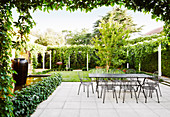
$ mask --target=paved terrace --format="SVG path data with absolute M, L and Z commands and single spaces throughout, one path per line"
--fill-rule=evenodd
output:
M 112 93 L 111 91 L 106 93 L 106 99 L 104 105 L 101 98 L 97 98 L 97 93 L 93 94 L 90 86 L 90 96 L 91 97 L 87 98 L 86 92 L 83 92 L 83 87 L 81 87 L 80 95 L 77 95 L 78 87 L 80 83 L 76 82 L 62 82 L 61 86 L 59 86 L 47 100 L 39 104 L 39 105 L 36 110 L 36 112 L 30 117 L 166 117 L 170 116 L 170 87 L 160 84 L 161 89 L 162 91 L 163 97 L 160 97 L 160 103 L 157 103 L 157 99 L 155 93 L 154 94 L 152 99 L 148 97 L 148 102 L 144 104 L 144 97 L 142 92 L 139 99 L 139 103 L 136 103 L 135 98 L 136 97 L 130 98 L 130 93 L 126 93 L 125 103 L 122 103 L 122 98 L 123 97 L 119 98 L 119 103 L 117 104 L 114 97 L 113 99 L 112 97 Z

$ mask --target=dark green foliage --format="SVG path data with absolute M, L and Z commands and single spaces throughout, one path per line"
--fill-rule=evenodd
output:
M 56 73 L 49 77 L 48 77 L 34 85 L 29 86 L 25 88 L 20 91 L 17 91 L 15 92 L 16 94 L 15 98 L 13 100 L 14 111 L 14 115 L 17 117 L 22 116 L 30 116 L 35 110 L 39 103 L 40 103 L 48 98 L 56 88 L 58 86 L 61 84 L 62 80 L 61 74 L 58 74 Z
M 78 9 L 88 12 L 95 8 L 105 5 L 105 6 L 109 6 L 109 5 L 113 6 L 117 4 L 121 6 L 123 5 L 127 8 L 136 11 L 151 12 L 152 14 L 152 18 L 159 20 L 165 21 L 164 32 L 165 30 L 165 35 L 169 38 L 170 32 L 169 34 L 170 26 L 170 17 L 169 12 L 170 14 L 169 0 L 146 0 L 133 0 L 80 0 L 35 0 L 1 0 L 0 3 L 0 41 L 0 76 L 1 74 L 0 79 L 1 85 L 0 89 L 1 95 L 5 99 L 0 98 L 0 114 L 2 117 L 5 116 L 13 116 L 13 112 L 11 99 L 12 98 L 8 95 L 12 93 L 8 90 L 12 85 L 13 79 L 8 74 L 12 74 L 12 70 L 9 65 L 9 64 L 11 60 L 10 59 L 11 54 L 10 50 L 15 47 L 17 48 L 21 46 L 17 46 L 19 45 L 24 45 L 27 39 L 26 37 L 35 23 L 32 18 L 30 11 L 35 11 L 39 9 L 40 10 L 45 12 L 45 11 L 49 12 L 51 10 L 57 10 L 61 9 L 62 10 L 65 6 L 67 11 L 74 11 Z M 20 33 L 19 37 L 15 43 L 12 43 L 12 38 L 11 33 L 12 27 L 12 23 L 14 23 L 14 26 L 18 28 Z M 19 17 L 17 22 L 12 22 L 12 9 L 15 8 L 19 13 Z
M 169 43 L 168 38 L 163 37 L 165 36 L 159 35 L 154 35 L 150 36 L 141 37 L 131 40 L 127 41 L 131 44 L 135 44 L 133 45 L 129 45 L 129 47 L 127 48 L 129 52 L 129 54 L 127 58 L 128 58 L 128 62 L 130 63 L 130 67 L 132 66 L 137 70 L 139 70 L 139 62 L 142 65 L 141 63 L 145 57 L 149 54 L 151 54 L 155 52 L 155 50 L 157 50 L 160 43 L 162 44 L 162 50 L 165 49 L 169 50 L 168 49 L 167 47 L 166 49 L 166 45 Z M 149 41 L 149 42 L 146 41 L 150 40 Z M 151 57 L 152 59 L 152 56 Z M 150 58 L 149 59 L 150 61 Z
M 145 71 L 151 72 L 158 71 L 158 52 L 156 52 L 152 54 L 148 54 L 145 58 L 144 57 L 142 61 L 141 68 L 144 72 Z M 162 70 L 162 75 L 170 77 L 170 50 L 164 50 L 163 49 L 161 58 Z
M 83 69 L 81 68 L 86 67 L 87 63 L 87 54 L 88 52 L 89 64 L 89 68 L 94 68 L 97 64 L 96 62 L 98 58 L 96 57 L 95 48 L 92 46 L 87 45 L 89 46 L 87 46 L 75 45 L 74 46 L 70 46 L 66 47 L 68 46 L 58 47 L 49 47 L 46 49 L 51 50 L 52 50 L 52 66 L 53 64 L 52 68 L 54 69 L 58 68 L 59 70 L 67 68 L 66 67 L 66 66 L 68 63 L 69 55 L 70 57 L 70 64 L 71 68 L 76 69 Z M 58 62 L 61 61 L 62 61 L 63 64 L 61 65 L 56 65 L 57 61 Z
M 37 67 L 37 59 L 34 55 L 33 57 L 33 69 L 36 69 Z
M 84 67 L 83 66 L 82 71 L 87 71 L 87 69 L 88 68 Z

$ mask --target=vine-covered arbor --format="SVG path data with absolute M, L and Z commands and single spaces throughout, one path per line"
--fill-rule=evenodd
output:
M 132 61 L 135 61 L 135 68 L 137 68 L 140 72 L 141 66 L 141 65 L 143 58 L 144 58 L 149 54 L 151 54 L 158 51 L 158 68 L 159 76 L 161 76 L 161 44 L 162 46 L 162 50 L 166 50 L 167 49 L 166 46 L 167 45 L 169 44 L 168 38 L 165 37 L 161 35 L 151 35 L 153 36 L 148 36 L 136 38 L 137 39 L 128 40 L 129 45 L 127 47 L 128 54 L 127 59 L 128 57 L 128 62 L 132 63 Z M 132 59 L 136 58 L 135 59 L 135 60 Z
M 30 11 L 32 10 L 34 11 L 39 9 L 45 12 L 49 12 L 49 10 L 54 10 L 63 9 L 63 7 L 66 7 L 66 10 L 71 11 L 71 12 L 80 9 L 84 11 L 88 12 L 95 8 L 105 5 L 105 6 L 109 6 L 109 5 L 113 6 L 116 4 L 121 5 L 119 6 L 123 5 L 127 8 L 136 11 L 136 10 L 146 12 L 151 12 L 152 14 L 152 18 L 157 18 L 155 19 L 165 21 L 165 24 L 164 29 L 165 33 L 168 38 L 170 37 L 169 28 L 170 30 L 170 9 L 169 4 L 170 6 L 169 0 L 163 0 L 165 1 L 159 0 L 125 0 L 71 0 L 1 0 L 0 3 L 0 25 L 1 29 L 0 38 L 1 41 L 0 46 L 0 83 L 1 81 L 0 90 L 1 94 L 0 103 L 0 112 L 1 116 L 13 116 L 13 108 L 11 98 L 8 94 L 12 94 L 9 88 L 12 87 L 11 83 L 14 82 L 12 77 L 9 75 L 14 72 L 13 71 L 9 63 L 10 63 L 10 59 L 11 53 L 12 48 L 17 48 L 22 46 L 26 42 L 28 33 L 35 23 L 32 18 Z M 12 41 L 12 24 L 19 29 L 20 36 L 19 34 L 18 39 L 14 44 Z M 12 19 L 12 10 L 13 8 L 17 8 L 16 9 L 20 15 L 17 22 L 13 22 Z

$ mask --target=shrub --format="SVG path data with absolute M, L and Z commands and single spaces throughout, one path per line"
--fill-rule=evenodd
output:
M 143 60 L 141 64 L 141 69 L 144 71 L 151 72 L 158 71 L 158 52 L 156 52 L 152 54 L 148 54 Z M 161 61 L 162 67 L 161 65 L 162 69 L 162 75 L 164 75 L 170 77 L 170 71 L 169 73 L 170 65 L 170 50 L 163 50 L 162 52 Z
M 35 110 L 38 104 L 47 99 L 52 93 L 56 88 L 58 86 L 61 84 L 62 80 L 61 74 L 57 73 L 53 73 L 50 77 L 45 78 L 41 81 L 34 85 L 32 85 L 22 89 L 21 91 L 16 91 L 16 96 L 13 100 L 14 111 L 13 109 L 13 111 L 15 116 L 30 116 Z
M 87 69 L 88 68 L 84 67 L 83 66 L 82 71 L 87 71 Z
M 68 71 L 73 71 L 73 68 L 69 68 Z

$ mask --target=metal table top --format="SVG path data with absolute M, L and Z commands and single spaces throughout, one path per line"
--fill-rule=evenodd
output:
M 137 78 L 152 78 L 154 77 L 146 74 L 102 74 L 98 73 L 96 74 L 89 74 L 89 77 L 92 78 L 134 78 L 132 77 Z

